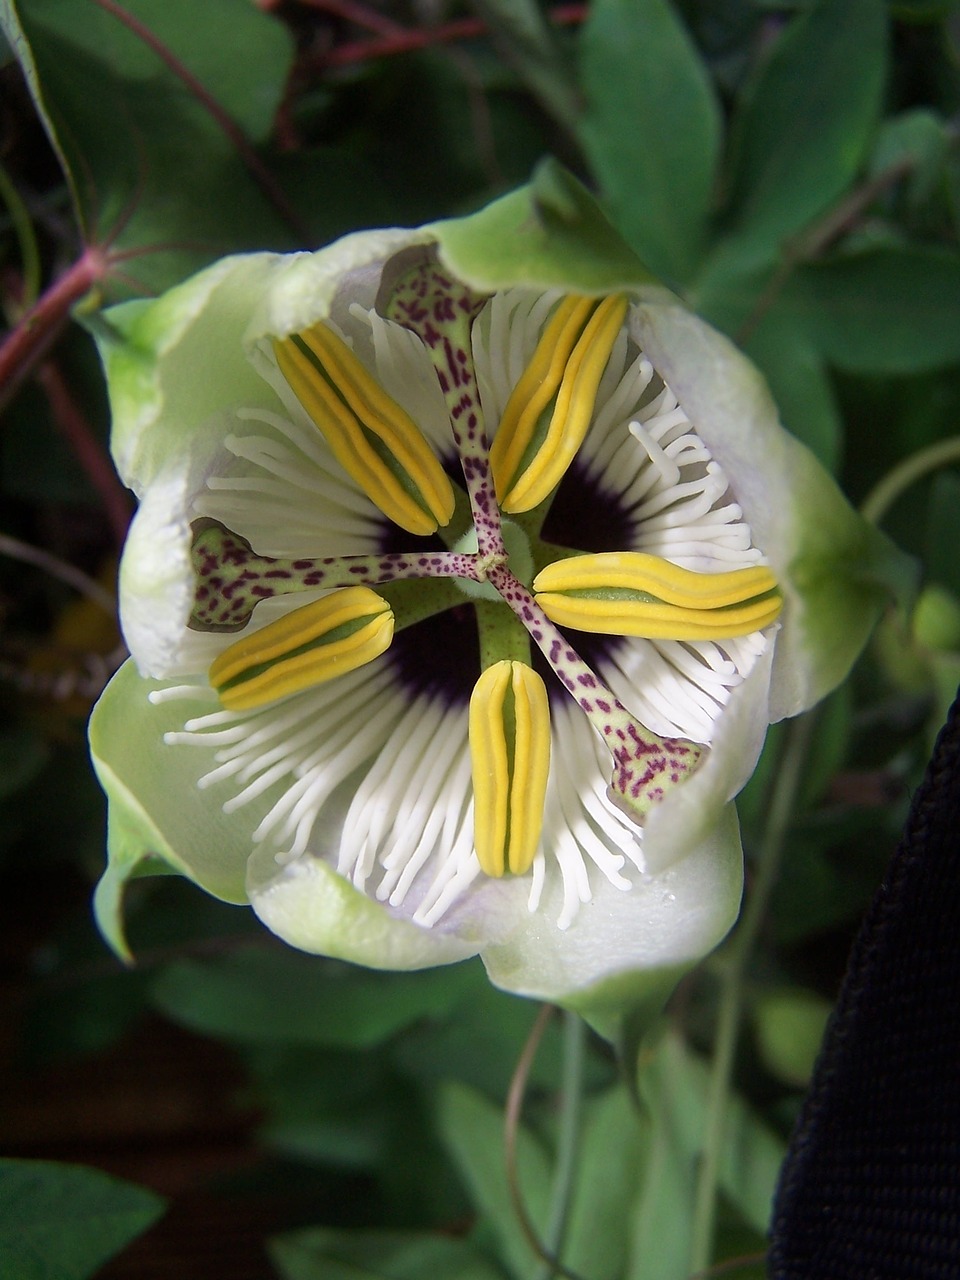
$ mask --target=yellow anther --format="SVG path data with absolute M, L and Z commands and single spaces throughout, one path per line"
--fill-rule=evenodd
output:
M 529 365 L 508 401 L 490 454 L 501 508 L 510 513 L 526 512 L 545 498 L 559 483 L 579 450 L 592 420 L 598 387 L 626 314 L 627 300 L 619 294 L 600 300 L 570 297 L 563 300 L 543 333 Z M 556 400 L 544 437 L 538 444 L 536 438 L 542 415 L 552 400 Z M 532 455 L 518 476 L 519 469 L 532 448 Z
M 309 330 L 273 344 L 279 368 L 303 406 L 322 433 L 338 461 L 374 503 L 393 521 L 412 534 L 426 535 L 449 522 L 455 508 L 452 484 L 423 434 L 406 412 L 380 388 L 348 346 L 326 326 L 319 324 Z
M 539 675 L 523 662 L 504 660 L 487 667 L 475 686 L 470 700 L 469 729 L 475 807 L 474 828 L 475 847 L 483 872 L 497 878 L 508 872 L 522 875 L 531 865 L 540 840 L 550 756 L 550 724 L 547 691 Z
M 783 607 L 776 580 L 769 567 L 758 565 L 721 573 L 701 573 L 680 567 L 656 556 L 638 552 L 613 552 L 567 558 L 545 567 L 533 582 L 539 605 L 553 622 L 574 629 L 615 635 L 678 640 L 720 640 L 748 634 L 775 621 Z
M 358 586 L 341 589 L 290 613 L 232 644 L 217 657 L 209 669 L 209 679 L 225 707 L 232 710 L 254 709 L 352 671 L 381 655 L 391 644 L 395 619 L 388 603 L 369 588 Z
M 498 496 L 502 500 L 516 476 L 522 460 L 534 437 L 540 416 L 557 393 L 568 361 L 578 338 L 596 303 L 594 299 L 570 295 L 562 299 L 545 327 L 532 357 L 514 388 L 502 414 L 498 430 L 490 451 L 490 459 Z

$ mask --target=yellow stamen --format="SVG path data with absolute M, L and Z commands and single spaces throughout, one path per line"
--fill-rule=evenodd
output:
M 373 660 L 387 650 L 393 637 L 394 617 L 388 603 L 368 587 L 347 587 L 299 608 L 232 644 L 219 655 L 210 667 L 209 679 L 225 707 L 232 710 L 253 709 L 347 673 Z
M 562 299 L 545 327 L 532 357 L 513 390 L 503 412 L 490 452 L 490 460 L 498 496 L 501 500 L 513 482 L 522 459 L 533 438 L 540 415 L 556 395 L 573 348 L 595 304 L 594 299 L 570 295 Z
M 744 635 L 767 626 L 778 617 L 783 605 L 775 577 L 768 567 L 760 565 L 721 573 L 700 573 L 680 567 L 656 556 L 639 552 L 616 552 L 572 557 L 550 564 L 538 574 L 533 584 L 538 602 L 549 618 L 560 626 L 606 634 L 680 640 L 719 640 Z
M 510 836 L 508 850 L 508 869 L 514 874 L 523 874 L 531 865 L 541 837 L 545 796 L 550 763 L 550 728 L 548 696 L 542 678 L 531 668 L 515 660 L 512 664 L 512 688 L 514 703 L 515 733 L 513 771 L 510 799 Z
M 543 500 L 559 483 L 580 448 L 592 420 L 597 390 L 628 307 L 622 295 L 612 295 L 595 304 L 592 299 L 565 298 L 545 329 L 533 357 L 506 406 L 490 456 L 502 509 L 511 513 L 527 511 Z M 519 477 L 515 475 L 534 439 L 540 416 L 555 396 L 554 408 L 545 436 Z
M 412 534 L 426 535 L 449 522 L 454 510 L 454 495 L 450 480 L 420 429 L 399 405 L 379 387 L 347 345 L 325 325 L 317 325 L 304 333 L 273 343 L 279 367 L 300 402 L 324 436 L 337 460 L 384 514 Z
M 522 874 L 530 868 L 540 840 L 550 756 L 550 727 L 548 697 L 541 677 L 523 662 L 503 660 L 486 669 L 476 683 L 469 706 L 469 736 L 472 762 L 475 812 L 475 846 L 483 872 L 497 878 L 506 873 Z

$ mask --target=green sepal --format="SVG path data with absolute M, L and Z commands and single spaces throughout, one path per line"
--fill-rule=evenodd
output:
M 607 221 L 598 204 L 582 184 L 555 161 L 547 159 L 537 168 L 529 185 L 507 195 L 469 217 L 436 223 L 428 229 L 436 235 L 444 265 L 479 291 L 490 292 L 521 285 L 593 294 L 612 293 L 660 283 Z
M 124 888 L 134 876 L 156 873 L 159 868 L 186 876 L 216 896 L 228 902 L 245 903 L 244 858 L 237 858 L 230 845 L 237 822 L 221 812 L 218 803 L 205 803 L 195 786 L 201 754 L 164 746 L 163 731 L 182 727 L 184 702 L 155 707 L 147 702 L 148 691 L 158 685 L 139 676 L 130 660 L 117 673 L 95 707 L 88 730 L 94 767 L 109 800 L 108 865 L 95 894 L 95 917 L 107 941 L 122 959 L 131 960 L 123 925 Z M 183 797 L 197 795 L 198 804 L 183 803 Z M 188 861 L 181 850 L 197 851 Z M 180 796 L 180 803 L 171 803 L 170 796 Z M 130 713 L 140 703 L 139 714 Z
M 133 964 L 135 959 L 127 939 L 124 911 L 126 887 L 130 880 L 150 876 L 181 874 L 180 870 L 154 854 L 126 858 L 119 853 L 111 857 L 96 887 L 93 898 L 94 917 L 102 935 L 118 957 L 126 964 Z M 108 819 L 108 847 L 119 850 L 123 848 L 125 842 L 116 832 L 122 821 L 117 805 L 112 804 Z

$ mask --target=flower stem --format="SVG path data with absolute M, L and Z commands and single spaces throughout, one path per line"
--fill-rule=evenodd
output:
M 789 723 L 770 797 L 766 825 L 758 852 L 755 879 L 738 926 L 731 941 L 721 981 L 717 1028 L 708 1091 L 704 1141 L 694 1206 L 690 1270 L 697 1274 L 709 1268 L 713 1248 L 720 1165 L 725 1135 L 732 1072 L 740 1025 L 746 969 L 761 928 L 776 879 L 789 825 L 793 813 L 815 717 L 811 712 Z
M 555 1007 L 543 1003 L 517 1063 L 506 1098 L 504 1133 L 505 1168 L 509 1194 L 521 1230 L 532 1251 L 543 1264 L 543 1275 L 549 1278 L 559 1276 L 567 1280 L 584 1280 L 564 1265 L 545 1245 L 530 1217 L 521 1191 L 517 1162 L 517 1142 L 528 1078 L 538 1049 Z M 563 1170 L 564 1156 L 559 1148 L 549 1226 L 553 1228 L 555 1215 L 561 1222 L 559 1229 L 561 1236 L 566 1222 L 568 1194 L 566 1188 L 571 1184 L 576 1162 L 576 1148 L 578 1141 L 580 1095 L 582 1091 L 583 1044 L 578 1044 L 572 1054 L 574 1032 L 567 1023 L 565 1030 L 565 1046 L 563 1080 L 564 1094 L 561 1106 L 561 1149 L 564 1144 L 564 1131 L 570 1136 L 569 1171 Z M 585 1027 L 577 1028 L 577 1036 L 585 1039 Z M 564 1205 L 562 1216 L 558 1209 L 562 1190 Z M 575 1108 L 574 1116 L 566 1117 L 567 1106 Z M 567 1086 L 572 1082 L 575 1087 L 568 1093 Z M 564 1013 L 565 1020 L 577 1015 Z
M 582 1105 L 587 1036 L 585 1022 L 575 1013 L 565 1010 L 563 1014 L 563 1062 L 557 1151 L 547 1226 L 543 1238 L 544 1251 L 552 1258 L 559 1258 L 562 1251 L 575 1184 L 580 1145 Z M 557 1272 L 552 1262 L 545 1261 L 537 1273 L 537 1280 L 550 1280 Z
M 916 482 L 929 473 L 960 459 L 960 436 L 954 436 L 946 440 L 937 442 L 912 454 L 888 472 L 870 492 L 860 507 L 862 517 L 877 526 L 903 493 Z

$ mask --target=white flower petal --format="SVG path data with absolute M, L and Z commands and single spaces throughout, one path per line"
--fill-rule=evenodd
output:
M 590 901 L 582 904 L 572 925 L 564 932 L 553 926 L 563 888 L 555 883 L 545 893 L 538 912 L 531 914 L 505 900 L 498 905 L 503 918 L 512 910 L 514 926 L 503 941 L 487 945 L 481 953 L 492 982 L 506 989 L 542 1000 L 558 1000 L 568 1006 L 589 1009 L 591 1019 L 603 1027 L 604 1014 L 617 1012 L 641 999 L 652 999 L 654 1010 L 686 968 L 719 943 L 737 918 L 742 886 L 742 858 L 735 812 L 729 805 L 714 813 L 705 838 L 665 873 L 641 877 L 626 894 L 602 879 L 595 887 Z

